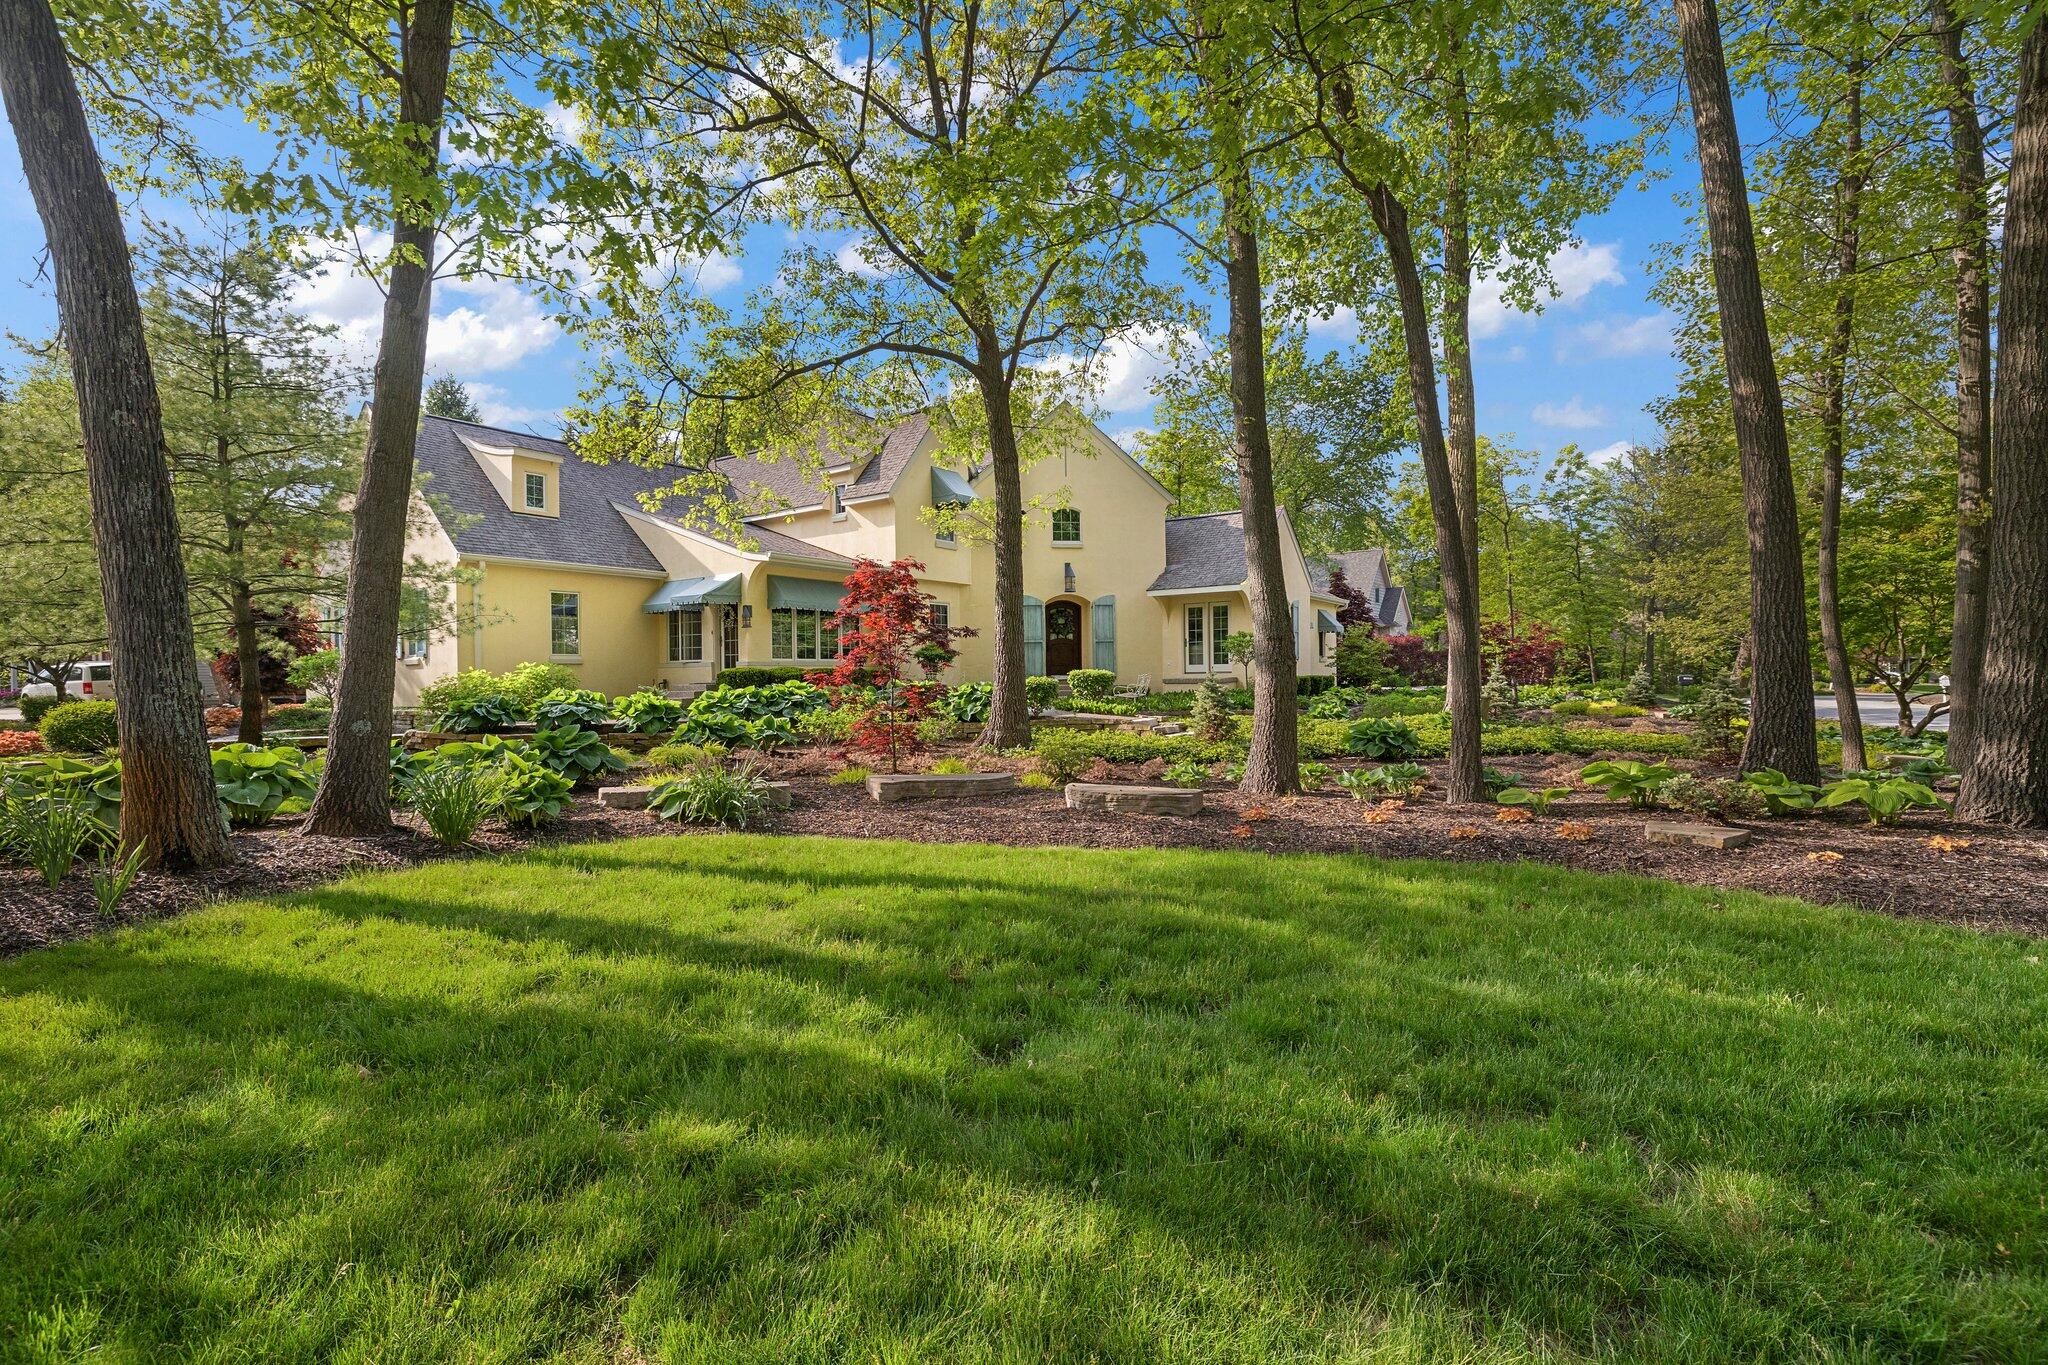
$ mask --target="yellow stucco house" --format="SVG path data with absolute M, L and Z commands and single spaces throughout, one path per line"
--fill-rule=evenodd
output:
M 527 661 L 556 661 L 578 672 L 584 686 L 614 695 L 650 685 L 682 695 L 703 688 L 722 667 L 821 664 L 833 651 L 830 621 L 855 556 L 921 561 L 924 585 L 956 624 L 974 627 L 949 675 L 959 681 L 987 679 L 992 672 L 993 550 L 983 541 L 940 534 L 926 510 L 986 494 L 985 477 L 933 464 L 938 439 L 923 416 L 877 426 L 872 444 L 807 476 L 795 462 L 721 461 L 717 470 L 742 506 L 764 508 L 738 532 L 711 532 L 684 524 L 688 503 L 673 497 L 651 512 L 640 495 L 672 486 L 673 476 L 635 465 L 585 463 L 566 443 L 429 415 L 423 419 L 416 452 L 419 491 L 408 557 L 467 572 L 450 578 L 443 617 L 464 623 L 450 635 L 411 635 L 402 642 L 396 702 L 407 707 L 429 683 L 470 666 L 502 671 Z M 1220 640 L 1250 626 L 1242 522 L 1237 512 L 1170 518 L 1167 491 L 1114 441 L 1085 425 L 1070 452 L 1038 462 L 1024 473 L 1024 495 L 1054 509 L 1027 527 L 1024 557 L 1028 672 L 1059 675 L 1083 666 L 1112 669 L 1122 683 L 1170 689 L 1233 673 Z M 1304 675 L 1329 674 L 1342 598 L 1329 594 L 1328 566 L 1308 563 L 1283 515 L 1285 570 L 1299 666 Z M 1353 587 L 1398 598 L 1377 550 L 1340 556 Z

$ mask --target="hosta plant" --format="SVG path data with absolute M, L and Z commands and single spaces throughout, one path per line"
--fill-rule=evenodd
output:
M 1346 734 L 1346 750 L 1352 755 L 1378 760 L 1404 760 L 1421 754 L 1422 744 L 1415 731 L 1405 723 L 1390 718 L 1376 717 L 1355 722 Z
M 1946 804 L 1927 785 L 1902 777 L 1853 776 L 1827 784 L 1815 805 L 1823 809 L 1852 805 L 1864 806 L 1871 825 L 1894 825 L 1909 808 L 1946 808 Z
M 591 780 L 606 774 L 624 771 L 627 765 L 598 734 L 573 724 L 538 730 L 524 746 L 527 752 L 544 765 L 576 782 Z
M 592 690 L 563 688 L 549 691 L 532 707 L 532 718 L 540 727 L 551 728 L 565 726 L 594 727 L 611 719 L 613 707 L 603 694 Z
M 1613 760 L 1596 762 L 1581 769 L 1579 776 L 1584 785 L 1604 791 L 1609 800 L 1625 800 L 1638 809 L 1652 809 L 1657 805 L 1659 788 L 1676 775 L 1675 770 L 1662 763 L 1649 764 L 1638 760 Z
M 617 698 L 611 705 L 611 714 L 628 729 L 639 734 L 657 734 L 672 731 L 681 720 L 684 710 L 682 702 L 658 692 L 642 690 Z
M 231 825 L 242 828 L 260 827 L 282 811 L 303 811 L 311 803 L 317 784 L 317 767 L 297 745 L 269 747 L 236 743 L 213 749 L 211 759 L 216 792 Z
M 1191 758 L 1182 758 L 1168 764 L 1162 774 L 1162 779 L 1169 784 L 1185 788 L 1201 787 L 1208 779 L 1210 774 L 1210 764 Z
M 1511 787 L 1500 790 L 1494 797 L 1500 806 L 1512 808 L 1525 808 L 1539 814 L 1547 811 L 1552 803 L 1571 794 L 1571 789 L 1563 787 L 1537 788 Z
M 438 723 L 446 731 L 454 733 L 481 733 L 512 728 L 524 722 L 526 718 L 516 703 L 504 696 L 485 695 L 452 701 L 440 714 Z
M 8 790 L 59 796 L 80 805 L 109 827 L 118 825 L 121 796 L 121 763 L 116 757 L 97 761 L 50 753 L 16 765 L 7 774 Z
M 1811 811 L 1820 792 L 1818 787 L 1791 779 L 1777 769 L 1763 768 L 1744 775 L 1743 782 L 1761 797 L 1768 813 L 1772 815 L 1786 815 Z
M 574 781 L 567 775 L 548 766 L 538 757 L 515 751 L 508 751 L 502 755 L 497 768 L 499 808 L 508 824 L 533 828 L 557 820 L 573 793 Z

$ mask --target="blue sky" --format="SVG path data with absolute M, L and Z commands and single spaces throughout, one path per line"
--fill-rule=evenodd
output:
M 1548 457 L 1569 442 L 1602 454 L 1656 435 L 1643 406 L 1669 390 L 1676 374 L 1669 352 L 1669 319 L 1649 297 L 1649 260 L 1659 243 L 1679 238 L 1688 230 L 1675 194 L 1692 188 L 1690 156 L 1665 157 L 1646 187 L 1632 184 L 1607 211 L 1578 224 L 1578 242 L 1552 259 L 1560 294 L 1537 313 L 1514 312 L 1483 286 L 1474 299 L 1474 348 L 1481 431 L 1495 439 Z M 582 360 L 577 346 L 527 293 L 510 283 L 439 281 L 430 338 L 430 374 L 452 374 L 469 384 L 488 420 L 545 433 L 555 429 L 558 413 L 576 397 Z M 56 309 L 43 263 L 41 230 L 8 132 L 0 130 L 0 304 L 9 332 L 34 339 L 50 334 Z M 346 343 L 366 358 L 373 350 L 382 298 L 372 283 L 338 269 L 304 284 L 299 302 L 313 316 L 337 326 Z M 1126 445 L 1150 420 L 1148 382 L 1164 362 L 1152 349 L 1135 342 L 1106 358 L 1100 424 Z M 772 273 L 787 236 L 777 229 L 751 233 L 747 252 L 707 259 L 698 269 L 698 287 L 723 302 L 735 303 Z M 1351 321 L 1340 316 L 1316 329 L 1320 341 L 1341 343 Z M 1690 153 L 1690 138 L 1680 136 L 1678 151 Z

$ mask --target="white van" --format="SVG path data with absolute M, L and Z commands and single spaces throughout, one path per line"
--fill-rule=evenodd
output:
M 81 663 L 73 667 L 68 678 L 68 695 L 71 699 L 86 700 L 113 700 L 115 691 L 110 661 L 100 660 Z M 24 684 L 20 696 L 54 697 L 57 691 L 52 684 L 42 681 L 31 681 Z

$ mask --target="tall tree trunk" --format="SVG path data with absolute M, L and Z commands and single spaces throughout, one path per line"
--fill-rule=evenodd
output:
M 1957 350 L 1957 551 L 1950 672 L 1948 761 L 1960 771 L 1967 770 L 1973 745 L 1984 650 L 1990 546 L 1992 453 L 1991 408 L 1993 387 L 1990 330 L 1988 210 L 1984 140 L 1978 114 L 1976 85 L 1963 53 L 1963 30 L 1947 0 L 1929 0 L 1928 6 L 1940 59 L 1941 82 L 1947 87 L 1957 244 L 1954 252 Z
M 254 744 L 262 741 L 266 700 L 262 685 L 261 650 L 252 595 L 246 583 L 230 583 L 230 609 L 238 657 L 240 718 L 237 737 L 240 742 Z
M 2017 825 L 2048 826 L 2048 26 L 2036 25 L 2023 44 L 2011 141 L 1997 327 L 1999 354 L 1992 433 L 1997 489 L 1993 510 L 1990 581 L 1983 670 L 1970 767 L 1966 770 L 1958 812 L 1966 818 Z
M 1238 175 L 1222 191 L 1228 317 L 1227 340 L 1234 428 L 1232 454 L 1237 469 L 1253 632 L 1253 726 L 1241 789 L 1248 794 L 1280 795 L 1299 791 L 1296 637 L 1285 584 L 1267 410 L 1260 260 L 1256 235 L 1246 223 L 1253 210 L 1245 177 Z
M 1678 23 L 1694 118 L 1735 431 L 1740 454 L 1749 545 L 1754 646 L 1751 692 L 1751 725 L 1742 760 L 1743 769 L 1775 768 L 1800 781 L 1819 782 L 1800 531 L 1781 395 L 1769 338 L 1743 167 L 1714 0 L 1677 0 Z
M 1367 192 L 1368 205 L 1388 253 L 1400 309 L 1410 389 L 1418 425 L 1419 451 L 1429 493 L 1438 550 L 1446 619 L 1447 703 L 1450 709 L 1452 732 L 1446 786 L 1448 801 L 1456 805 L 1484 800 L 1481 757 L 1480 660 L 1476 581 L 1453 486 L 1451 466 L 1437 404 L 1433 349 L 1429 334 L 1427 303 L 1415 259 L 1406 208 L 1387 186 L 1379 184 Z
M 1826 352 L 1822 422 L 1823 488 L 1817 554 L 1818 606 L 1823 646 L 1839 719 L 1844 770 L 1866 769 L 1865 745 L 1852 666 L 1842 628 L 1839 598 L 1839 555 L 1846 452 L 1846 397 L 1848 364 L 1854 337 L 1854 317 L 1860 250 L 1860 213 L 1865 177 L 1862 161 L 1862 59 L 1856 58 L 1844 104 L 1844 165 L 1837 194 L 1836 289 L 1833 324 Z
M 995 607 L 993 641 L 993 682 L 990 713 L 978 742 L 987 748 L 1015 749 L 1029 743 L 1030 729 L 1025 694 L 1025 668 L 1023 630 L 1023 505 L 1021 489 L 1021 459 L 1015 431 L 1009 378 L 997 336 L 991 327 L 976 337 L 977 381 L 988 425 L 995 498 L 993 536 Z
M 358 837 L 389 829 L 389 753 L 404 556 L 430 316 L 437 205 L 401 199 L 394 203 L 394 251 L 383 314 L 363 475 L 354 508 L 341 662 L 327 764 L 306 828 L 311 833 Z M 436 180 L 452 40 L 453 0 L 417 0 L 403 43 L 399 119 L 417 134 L 414 169 L 425 183 Z
M 1470 330 L 1470 301 L 1472 282 L 1468 174 L 1471 133 L 1469 96 L 1462 68 L 1451 79 L 1447 102 L 1449 159 L 1443 228 L 1443 263 L 1447 293 L 1442 326 L 1445 370 L 1445 411 L 1452 486 L 1475 594 L 1480 581 L 1476 401 Z M 1461 57 L 1460 45 L 1452 42 L 1452 63 Z
M 0 0 L 0 84 L 29 185 L 45 230 L 76 389 L 120 722 L 119 741 L 123 770 L 121 838 L 156 863 L 185 867 L 217 866 L 232 857 L 212 778 L 196 666 L 196 647 L 157 392 L 119 211 L 101 166 L 55 17 L 46 0 Z

